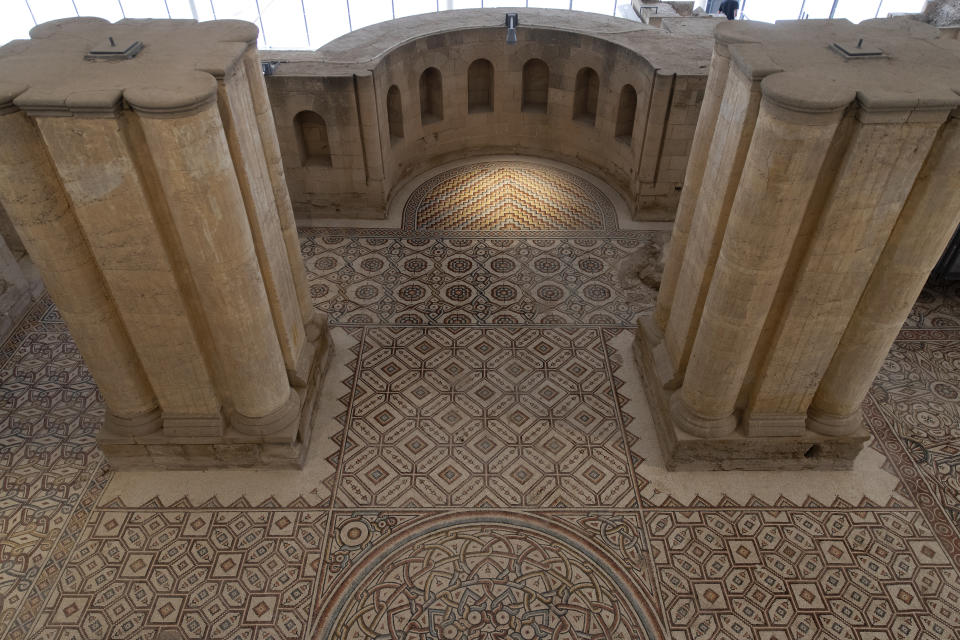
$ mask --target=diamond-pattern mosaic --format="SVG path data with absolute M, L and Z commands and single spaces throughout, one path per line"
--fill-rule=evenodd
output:
M 406 328 L 397 327 L 365 330 L 354 389 L 344 417 L 349 444 L 339 471 L 337 501 L 343 505 L 366 506 L 396 505 L 413 506 L 629 506 L 636 500 L 632 471 L 625 454 L 634 439 L 621 427 L 625 421 L 601 333 L 598 329 L 558 329 Z

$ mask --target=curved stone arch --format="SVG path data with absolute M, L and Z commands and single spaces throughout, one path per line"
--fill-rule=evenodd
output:
M 667 634 L 658 626 L 653 593 L 648 593 L 620 566 L 624 559 L 610 557 L 609 552 L 565 523 L 549 521 L 533 515 L 494 511 L 479 511 L 433 516 L 407 527 L 403 527 L 381 540 L 368 542 L 380 548 L 362 559 L 344 575 L 318 614 L 319 624 L 312 639 L 343 637 L 344 623 L 352 620 L 353 609 L 364 605 L 356 595 L 370 592 L 369 586 L 376 583 L 379 572 L 389 571 L 396 556 L 403 556 L 405 564 L 409 564 L 412 553 L 426 553 L 441 546 L 432 543 L 443 537 L 449 539 L 460 534 L 464 540 L 474 541 L 483 536 L 499 540 L 501 550 L 508 546 L 503 541 L 512 538 L 525 548 L 509 547 L 518 551 L 531 550 L 533 554 L 551 551 L 564 561 L 556 563 L 568 568 L 587 562 L 592 588 L 603 582 L 604 594 L 619 601 L 601 603 L 607 606 L 625 605 L 629 610 L 617 612 L 633 633 L 623 636 L 638 640 L 658 640 Z M 493 619 L 497 604 L 475 601 L 471 613 L 479 612 L 485 623 L 517 626 L 525 617 L 514 611 L 510 620 Z M 568 604 L 576 609 L 572 598 L 563 602 L 546 599 L 544 608 L 561 609 Z M 522 588 L 524 576 L 518 570 L 510 583 L 502 585 L 505 589 Z M 360 530 L 348 532 L 355 541 L 363 536 L 364 525 L 355 519 L 350 525 Z M 456 564 L 461 566 L 473 560 L 469 554 L 457 553 Z M 429 562 L 444 565 L 444 558 L 432 557 Z M 469 583 L 450 581 L 458 588 Z M 622 522 L 610 522 L 611 527 L 622 526 Z M 638 543 L 642 533 L 638 530 L 634 541 Z M 521 589 L 526 596 L 531 597 L 530 589 Z M 477 625 L 478 620 L 471 620 L 466 624 Z

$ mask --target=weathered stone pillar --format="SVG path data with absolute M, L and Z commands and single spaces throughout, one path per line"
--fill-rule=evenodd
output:
M 202 467 L 244 465 L 299 466 L 309 444 L 310 422 L 329 348 L 324 322 L 305 312 L 302 261 L 292 253 L 284 233 L 283 204 L 286 188 L 271 175 L 270 136 L 258 119 L 253 88 L 262 83 L 254 49 L 257 28 L 243 22 L 123 21 L 112 25 L 96 18 L 52 22 L 33 29 L 32 38 L 0 51 L 0 81 L 9 76 L 18 82 L 0 124 L 30 145 L 1 150 L 0 192 L 42 273 L 114 415 L 98 439 L 114 466 Z M 82 266 L 81 277 L 64 278 L 63 261 Z M 96 305 L 95 312 L 77 313 L 84 305 Z M 28 154 L 27 171 L 18 166 Z M 97 59 L 104 49 L 109 60 Z
M 866 439 L 857 410 L 898 329 L 957 222 L 960 196 L 956 195 L 960 163 L 956 120 L 945 121 L 960 102 L 960 53 L 936 40 L 937 31 L 913 23 L 887 20 L 851 25 L 846 22 L 725 23 L 717 27 L 718 52 L 722 42 L 729 54 L 729 70 L 713 67 L 708 85 L 717 88 L 725 75 L 716 122 L 708 113 L 699 121 L 694 153 L 706 156 L 689 160 L 696 190 L 683 193 L 680 219 L 692 209 L 688 239 L 682 227 L 666 267 L 677 279 L 662 290 L 656 317 L 641 320 L 635 348 L 669 468 L 753 468 L 848 467 Z
M 742 169 L 750 143 L 760 104 L 760 76 L 754 77 L 752 71 L 734 67 L 728 74 L 712 141 L 706 156 L 705 174 L 710 176 L 710 184 L 699 189 L 692 219 L 692 226 L 683 254 L 670 314 L 664 330 L 666 351 L 676 375 L 682 377 L 689 357 L 732 205 L 740 182 Z
M 925 112 L 867 108 L 862 99 L 847 145 L 843 160 L 835 175 L 791 286 L 792 292 L 781 313 L 779 325 L 758 369 L 756 383 L 747 406 L 746 426 L 748 433 L 798 435 L 804 431 L 807 409 L 881 253 L 946 113 L 942 109 Z
M 274 198 L 281 231 L 290 264 L 290 268 L 303 321 L 307 329 L 308 339 L 312 341 L 325 330 L 326 316 L 318 313 L 312 304 L 307 283 L 292 204 L 289 196 L 275 124 L 255 45 L 256 38 L 249 45 L 243 59 L 257 124 Z
M 216 102 L 216 82 L 205 75 L 207 96 L 198 95 L 199 108 L 188 102 L 184 111 L 174 107 L 148 112 L 153 100 L 150 90 L 125 92 L 129 104 L 139 113 L 146 143 L 156 164 L 158 178 L 166 198 L 171 218 L 211 329 L 216 354 L 221 363 L 223 385 L 234 406 L 233 426 L 242 433 L 266 434 L 292 427 L 300 408 L 288 380 L 280 341 L 277 333 L 246 210 Z M 197 215 L 197 209 L 210 211 L 216 215 Z
M 36 121 L 66 192 L 73 204 L 73 213 L 87 242 L 144 371 L 164 412 L 164 426 L 168 431 L 184 427 L 174 423 L 188 416 L 205 423 L 208 431 L 218 435 L 222 428 L 220 403 L 213 390 L 212 381 L 192 327 L 170 256 L 163 247 L 164 219 L 153 208 L 163 202 L 160 192 L 152 193 L 137 166 L 136 147 L 130 144 L 129 128 L 137 126 L 134 118 L 109 106 L 99 117 L 66 117 L 45 115 L 42 109 L 36 113 Z
M 764 95 L 712 278 L 682 387 L 673 397 L 673 411 L 677 427 L 693 435 L 708 437 L 728 435 L 737 427 L 735 408 L 748 368 L 769 311 L 833 135 L 851 95 L 826 88 L 809 96 L 805 105 L 778 104 L 778 75 L 764 85 Z
M 862 421 L 860 407 L 891 346 L 937 261 L 950 239 L 950 231 L 960 225 L 960 112 L 954 112 L 934 143 L 866 287 L 810 405 L 806 424 L 810 430 L 826 435 L 841 435 L 857 431 Z
M 107 406 L 106 429 L 127 435 L 143 435 L 161 429 L 161 415 L 157 401 L 102 278 L 35 123 L 12 103 L 27 88 L 23 84 L 0 84 L 0 198 L 34 262 L 43 274 L 47 289 L 68 325 L 89 369 L 96 379 Z
M 725 42 L 717 40 L 711 61 L 709 73 L 684 179 L 684 188 L 681 194 L 665 262 L 656 308 L 655 316 L 661 329 L 665 329 L 669 318 L 698 196 L 703 186 L 709 150 L 714 136 L 730 65 L 729 52 Z M 707 188 L 713 188 L 713 176 L 709 176 Z

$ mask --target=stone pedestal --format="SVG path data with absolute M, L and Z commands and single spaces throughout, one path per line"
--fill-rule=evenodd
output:
M 47 23 L 32 30 L 30 41 L 16 41 L 0 49 L 0 198 L 42 275 L 107 403 L 107 417 L 98 441 L 114 467 L 205 468 L 223 466 L 301 466 L 309 444 L 310 422 L 330 348 L 325 322 L 311 307 L 256 48 L 257 29 L 252 23 L 126 20 L 114 24 L 84 17 Z
M 808 21 L 771 24 L 725 23 L 717 27 L 715 54 L 680 206 L 655 317 L 641 321 L 635 348 L 669 468 L 766 469 L 849 466 L 867 437 L 859 406 L 931 269 L 960 219 L 960 135 L 960 50 L 937 37 L 937 30 L 903 20 L 870 21 L 854 27 L 845 21 Z

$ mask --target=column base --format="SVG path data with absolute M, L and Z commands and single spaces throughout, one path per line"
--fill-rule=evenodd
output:
M 640 319 L 634 346 L 634 354 L 667 470 L 784 470 L 807 469 L 843 470 L 852 468 L 854 460 L 869 436 L 862 427 L 852 433 L 836 437 L 825 436 L 806 429 L 797 435 L 782 437 L 748 437 L 739 431 L 717 438 L 702 438 L 691 435 L 678 428 L 671 410 L 672 397 L 676 392 L 664 387 L 676 376 L 667 371 L 661 372 L 664 362 L 658 362 L 654 355 L 663 339 L 662 333 L 651 316 Z
M 720 418 L 712 418 L 699 415 L 684 402 L 679 389 L 671 395 L 669 403 L 672 421 L 677 428 L 688 434 L 699 438 L 715 440 L 729 435 L 737 428 L 737 420 L 733 414 Z
M 826 436 L 843 436 L 864 429 L 863 414 L 859 409 L 853 413 L 845 416 L 840 416 L 819 411 L 811 407 L 808 411 L 806 423 L 807 429 Z
M 282 442 L 289 439 L 290 434 L 298 430 L 298 420 L 302 396 L 289 387 L 287 400 L 279 408 L 264 416 L 248 416 L 235 412 L 231 415 L 230 423 L 233 428 L 240 433 L 260 438 L 266 441 L 277 441 Z
M 114 438 L 129 438 L 140 436 L 158 431 L 163 427 L 162 412 L 156 407 L 149 412 L 130 417 L 121 417 L 114 414 L 108 408 L 105 415 L 104 424 L 101 431 Z
M 254 468 L 302 468 L 307 454 L 324 378 L 332 357 L 332 345 L 328 331 L 324 330 L 318 335 L 311 348 L 312 358 L 304 386 L 295 386 L 291 395 L 292 419 L 282 418 L 287 422 L 281 430 L 265 435 L 243 433 L 235 428 L 236 416 L 220 435 L 214 435 L 210 429 L 200 436 L 183 429 L 174 430 L 160 429 L 165 417 L 158 410 L 154 418 L 156 426 L 149 432 L 134 434 L 109 417 L 98 435 L 98 444 L 113 469 L 200 469 L 245 467 Z M 177 415 L 178 426 L 186 426 L 190 419 Z M 208 417 L 200 417 L 206 422 L 213 423 Z

